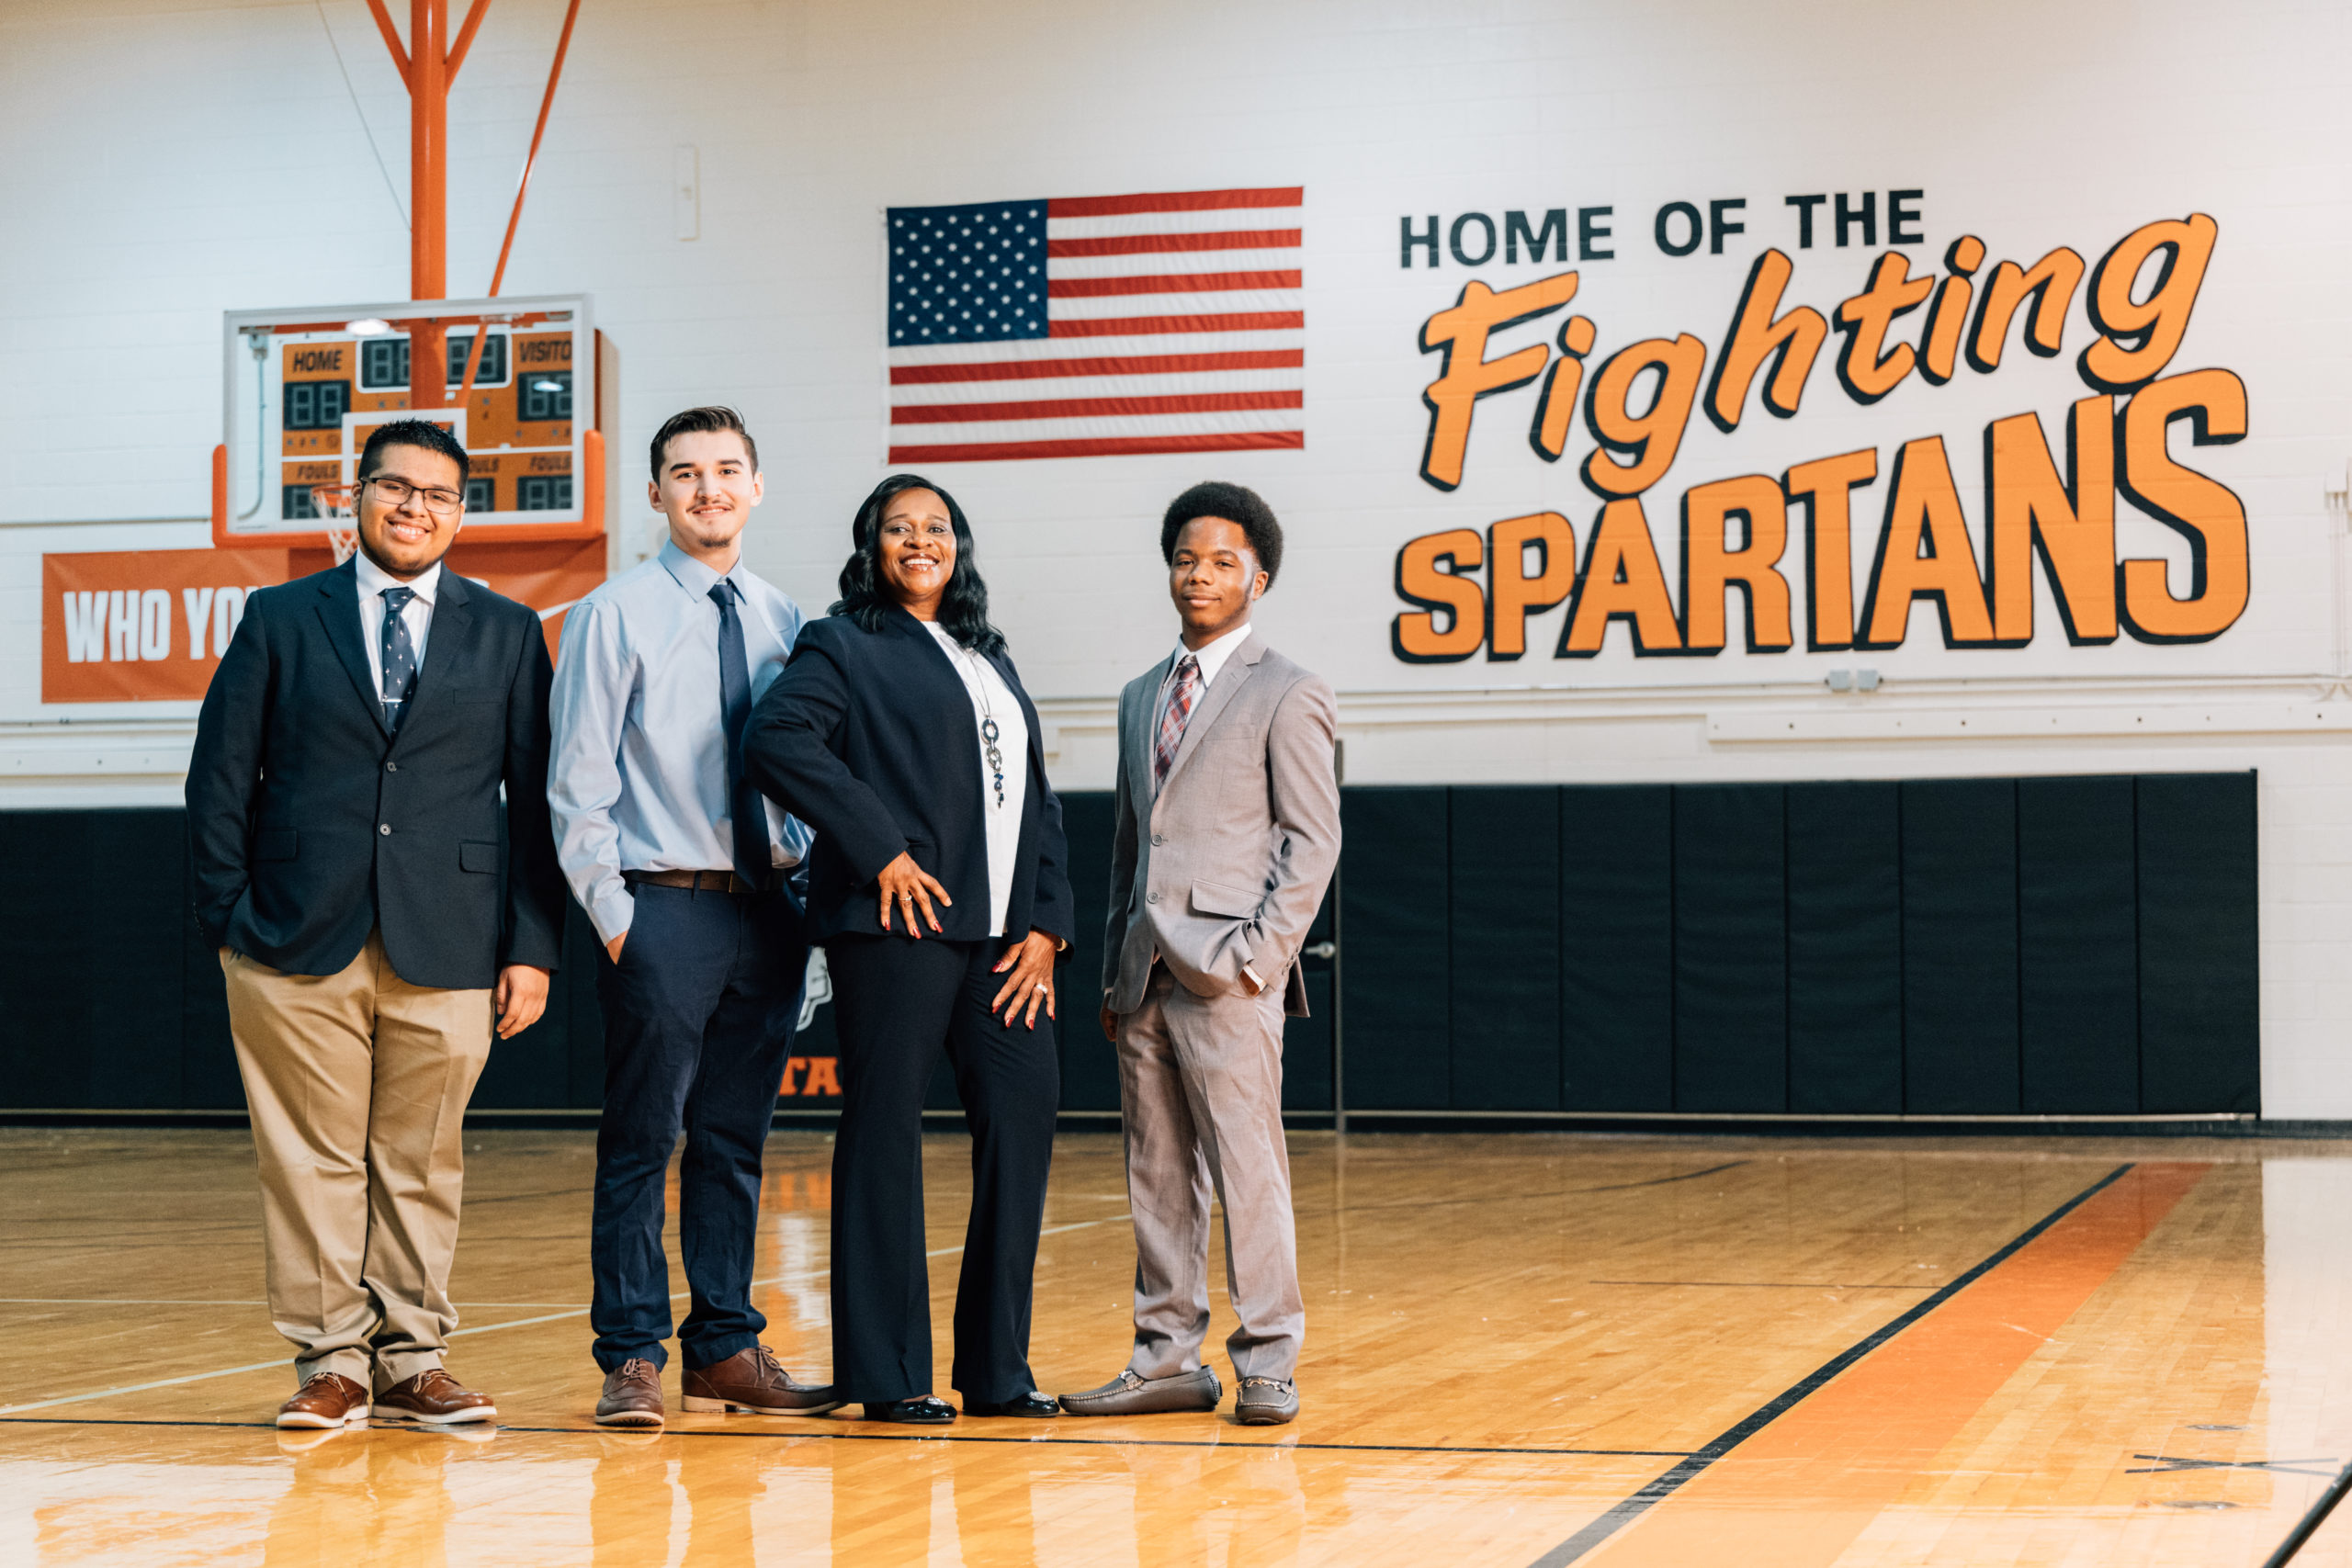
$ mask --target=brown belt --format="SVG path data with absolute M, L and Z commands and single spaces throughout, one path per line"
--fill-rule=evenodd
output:
M 624 882 L 632 887 L 647 884 L 666 887 L 741 894 L 754 894 L 768 891 L 768 886 L 745 880 L 731 870 L 670 870 L 666 871 L 627 871 L 623 873 Z

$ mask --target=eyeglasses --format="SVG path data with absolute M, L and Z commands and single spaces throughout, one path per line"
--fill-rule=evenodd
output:
M 380 500 L 395 511 L 404 506 L 412 497 L 417 498 L 425 510 L 436 516 L 447 517 L 459 513 L 464 508 L 464 496 L 458 491 L 437 488 L 420 488 L 397 478 L 372 476 L 361 483 L 375 486 Z

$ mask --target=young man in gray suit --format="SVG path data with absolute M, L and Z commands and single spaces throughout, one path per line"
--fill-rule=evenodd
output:
M 1102 1027 L 1117 1047 L 1136 1262 L 1134 1349 L 1127 1369 L 1103 1387 L 1061 1398 L 1069 1414 L 1093 1416 L 1216 1409 L 1224 1390 L 1200 1355 L 1210 1317 L 1206 1256 L 1212 1189 L 1225 1210 L 1228 1296 L 1238 1321 L 1227 1345 L 1239 1383 L 1235 1415 L 1241 1424 L 1285 1424 L 1300 1408 L 1295 1380 L 1304 1325 L 1281 1102 L 1283 1017 L 1306 1013 L 1297 954 L 1326 891 L 1340 847 L 1333 694 L 1328 682 L 1265 646 L 1250 626 L 1250 610 L 1280 570 L 1282 530 L 1264 501 L 1242 486 L 1211 482 L 1189 489 L 1166 512 L 1160 541 L 1182 630 L 1179 648 L 1123 692 Z

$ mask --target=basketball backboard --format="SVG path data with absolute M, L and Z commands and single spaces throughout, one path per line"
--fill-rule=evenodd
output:
M 465 519 L 473 540 L 591 538 L 605 529 L 598 347 L 587 295 L 239 310 L 224 316 L 224 444 L 215 458 L 213 530 L 218 546 L 314 545 L 322 533 L 338 526 L 332 503 L 348 492 L 367 435 L 379 423 L 413 415 L 442 424 L 466 446 L 471 459 Z M 412 397 L 413 346 L 439 340 L 444 384 L 426 408 Z

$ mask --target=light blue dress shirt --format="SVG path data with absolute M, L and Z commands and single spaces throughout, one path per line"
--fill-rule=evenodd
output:
M 718 650 L 719 612 L 708 594 L 720 575 L 667 541 L 657 557 L 603 584 L 568 613 L 552 691 L 549 797 L 562 872 L 605 943 L 630 929 L 634 904 L 623 871 L 724 870 L 733 862 Z M 748 570 L 740 560 L 726 576 L 739 591 L 753 702 L 780 673 L 805 617 L 790 597 Z M 796 866 L 808 852 L 809 829 L 764 801 L 775 866 Z

